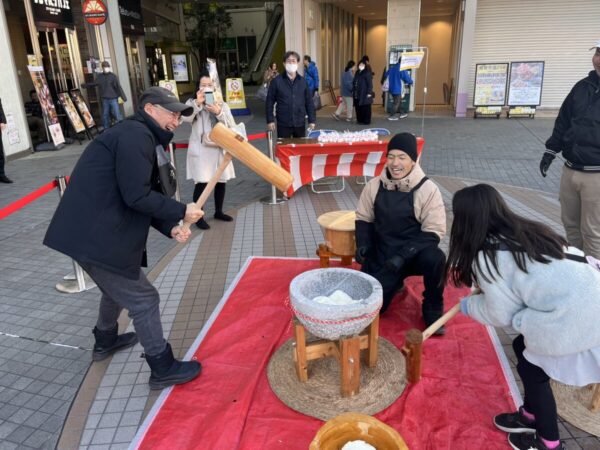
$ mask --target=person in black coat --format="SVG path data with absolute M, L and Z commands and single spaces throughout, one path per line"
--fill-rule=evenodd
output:
M 146 240 L 151 226 L 167 236 L 184 243 L 190 237 L 190 231 L 178 225 L 178 221 L 194 222 L 200 219 L 204 212 L 194 204 L 184 205 L 163 194 L 158 167 L 158 156 L 173 138 L 173 132 L 181 122 L 181 115 L 191 115 L 192 108 L 180 103 L 174 95 L 164 88 L 152 87 L 142 94 L 136 114 L 100 135 L 85 149 L 72 172 L 69 184 L 51 221 L 44 240 L 45 245 L 69 256 L 79 263 L 96 283 L 102 292 L 97 324 L 93 331 L 96 339 L 92 356 L 95 361 L 104 359 L 116 351 L 135 344 L 138 338 L 144 350 L 146 359 L 151 368 L 150 387 L 156 389 L 189 381 L 199 375 L 201 367 L 198 362 L 180 362 L 174 359 L 170 345 L 164 340 L 159 311 L 160 296 L 139 267 L 144 264 Z M 136 332 L 118 336 L 117 320 L 123 308 L 128 310 Z
M 1 100 L 0 101 L 0 182 L 5 183 L 12 183 L 13 181 L 6 176 L 5 171 L 5 159 L 3 147 L 2 136 L 2 131 L 6 128 L 7 124 L 6 118 L 3 110 Z
M 364 59 L 359 62 L 358 69 L 355 75 L 353 83 L 353 96 L 356 113 L 357 123 L 367 125 L 371 124 L 371 111 L 373 100 L 373 92 L 372 73 L 367 64 L 367 63 Z
M 289 138 L 293 137 L 300 138 L 305 136 L 306 117 L 308 117 L 308 129 L 315 128 L 316 116 L 311 91 L 305 79 L 297 73 L 299 56 L 296 52 L 288 51 L 284 56 L 285 72 L 275 77 L 269 86 L 266 101 L 266 116 L 268 129 L 274 131 L 277 127 L 277 137 L 282 138 Z M 277 125 L 275 126 L 274 108 L 276 104 L 276 113 Z
M 540 163 L 541 174 L 545 177 L 550 166 L 557 154 L 561 152 L 565 162 L 562 173 L 559 195 L 561 207 L 561 217 L 569 244 L 583 250 L 585 254 L 600 259 L 600 206 L 597 201 L 600 196 L 600 39 L 593 48 L 592 62 L 594 70 L 590 71 L 587 77 L 577 82 L 562 104 L 551 137 L 545 142 L 546 150 Z

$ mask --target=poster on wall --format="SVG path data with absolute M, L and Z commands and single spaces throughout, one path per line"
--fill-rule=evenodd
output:
M 508 106 L 539 106 L 541 102 L 544 68 L 544 61 L 536 61 L 534 62 L 511 62 L 510 67 L 510 74 L 508 100 Z
M 51 96 L 43 69 L 41 66 L 28 66 L 28 67 L 42 110 L 44 116 L 52 137 L 53 142 L 56 146 L 65 142 L 65 141 L 59 121 L 55 106 Z
M 171 63 L 173 74 L 173 79 L 177 82 L 189 82 L 189 77 L 187 59 L 187 54 L 177 54 L 173 53 L 171 56 Z
M 83 97 L 81 93 L 78 89 L 75 89 L 70 91 L 71 98 L 83 120 L 87 128 L 91 128 L 96 126 L 95 122 Z
M 477 107 L 480 106 L 504 106 L 506 99 L 506 89 L 508 74 L 508 63 L 495 63 L 491 64 L 476 64 L 475 85 L 474 92 L 473 105 Z
M 75 106 L 67 92 L 58 93 L 58 97 L 61 104 L 66 113 L 68 118 L 76 133 L 79 133 L 85 131 L 85 127 L 83 122 L 77 111 Z
M 5 113 L 6 121 L 6 132 L 9 144 L 10 145 L 14 145 L 20 143 L 20 137 L 18 129 L 15 124 L 14 113 Z

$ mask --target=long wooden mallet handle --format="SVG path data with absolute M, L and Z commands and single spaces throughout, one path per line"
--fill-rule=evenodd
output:
M 202 208 L 216 185 L 222 174 L 232 160 L 233 157 L 227 152 L 225 152 L 223 159 L 199 198 L 196 202 L 196 205 L 200 208 Z M 182 226 L 184 229 L 188 229 L 191 227 L 191 223 L 187 222 L 183 222 Z
M 442 326 L 457 314 L 460 310 L 460 303 L 457 303 L 441 317 L 422 332 L 416 329 L 412 329 L 408 331 L 405 337 L 405 344 L 401 350 L 405 356 L 406 362 L 406 378 L 409 383 L 415 383 L 419 381 L 421 377 L 422 347 L 424 341 L 432 335 Z

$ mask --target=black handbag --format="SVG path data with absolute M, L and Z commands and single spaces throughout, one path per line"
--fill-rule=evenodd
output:
M 161 145 L 157 145 L 156 150 L 158 165 L 158 179 L 163 194 L 170 198 L 173 197 L 177 189 L 177 180 L 176 169 L 172 164 L 169 156 Z

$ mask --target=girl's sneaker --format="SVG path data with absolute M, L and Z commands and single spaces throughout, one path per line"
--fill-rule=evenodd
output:
M 497 428 L 508 433 L 536 433 L 535 422 L 528 419 L 522 414 L 523 407 L 520 407 L 518 411 L 513 413 L 506 413 L 500 414 L 494 417 L 494 423 Z
M 566 450 L 565 444 L 561 441 L 558 446 L 551 449 L 544 444 L 540 438 L 536 434 L 526 433 L 510 433 L 508 436 L 508 441 L 511 447 L 516 450 Z
M 336 113 L 332 113 L 331 116 L 333 118 L 338 121 L 340 120 L 340 115 L 339 117 Z

